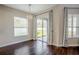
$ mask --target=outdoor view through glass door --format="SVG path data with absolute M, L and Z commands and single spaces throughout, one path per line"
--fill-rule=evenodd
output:
M 39 18 L 37 20 L 37 25 L 36 38 L 38 40 L 40 40 L 44 42 L 47 42 L 47 19 L 43 19 Z

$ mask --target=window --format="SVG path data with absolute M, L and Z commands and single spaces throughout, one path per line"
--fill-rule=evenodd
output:
M 78 38 L 79 38 L 79 14 L 68 14 L 68 20 L 67 24 L 68 22 L 67 28 L 68 26 L 68 38 L 73 38 L 71 37 Z
M 21 36 L 29 34 L 28 33 L 28 20 L 25 18 L 18 17 L 14 17 L 14 36 Z

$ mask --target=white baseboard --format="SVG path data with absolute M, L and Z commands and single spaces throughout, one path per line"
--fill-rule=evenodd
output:
M 71 46 L 72 47 L 79 46 L 79 44 L 75 44 L 73 45 L 68 45 L 68 47 Z
M 11 45 L 18 43 L 20 43 L 26 41 L 30 41 L 28 40 L 21 40 L 23 41 L 13 42 L 7 43 L 3 45 L 0 45 L 0 48 L 3 47 Z M 30 40 L 32 40 L 31 38 Z

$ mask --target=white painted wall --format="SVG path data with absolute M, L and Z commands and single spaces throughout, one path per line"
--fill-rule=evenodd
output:
M 32 20 L 33 16 L 30 14 L 28 14 L 24 12 L 14 9 L 13 9 L 0 5 L 0 47 L 12 44 L 25 41 L 33 39 L 32 38 L 32 31 L 33 33 L 32 28 L 32 24 L 33 18 Z M 29 23 L 29 30 L 28 28 L 29 32 L 28 30 L 29 34 L 28 35 L 19 37 L 14 37 L 14 16 L 22 17 L 26 18 L 28 15 Z
M 62 29 L 63 26 L 62 24 L 63 22 L 63 14 L 64 10 L 63 12 L 64 8 L 61 6 L 63 5 L 58 5 L 54 7 L 53 10 L 53 45 L 58 46 L 62 46 L 62 34 L 63 36 L 62 31 L 63 27 Z

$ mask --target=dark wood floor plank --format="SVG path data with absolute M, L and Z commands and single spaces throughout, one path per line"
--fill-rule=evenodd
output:
M 56 47 L 51 45 L 47 45 L 47 43 L 40 41 L 35 41 L 31 40 L 31 41 L 24 42 L 12 45 L 0 48 L 0 55 L 78 55 L 79 53 L 79 47 L 69 47 L 63 48 L 64 47 L 59 48 L 61 47 Z

